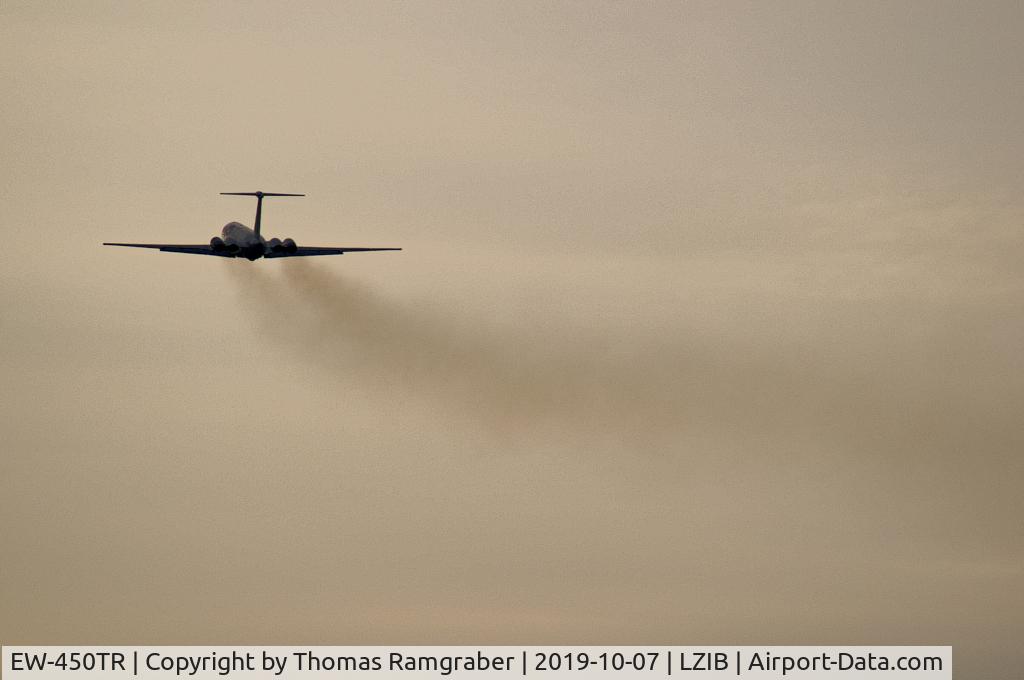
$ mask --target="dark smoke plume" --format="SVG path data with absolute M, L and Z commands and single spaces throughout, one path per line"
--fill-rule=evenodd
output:
M 512 324 L 501 325 L 437 304 L 422 308 L 389 299 L 316 263 L 296 260 L 272 273 L 256 267 L 231 267 L 263 335 L 276 338 L 290 355 L 306 358 L 346 381 L 358 380 L 365 389 L 418 398 L 435 408 L 469 419 L 499 434 L 557 427 L 575 437 L 593 436 L 656 450 L 663 445 L 675 447 L 689 435 L 721 434 L 773 443 L 783 457 L 793 441 L 811 454 L 824 448 L 865 456 L 931 459 L 941 451 L 959 449 L 964 416 L 986 422 L 990 432 L 1013 432 L 999 410 L 973 402 L 945 403 L 929 397 L 936 381 L 916 369 L 923 362 L 916 347 L 893 346 L 885 329 L 865 320 L 857 334 L 820 348 L 792 347 L 756 335 L 747 343 L 742 337 L 715 338 L 669 324 L 664 333 L 572 327 L 571 321 L 526 315 Z M 822 311 L 820 305 L 790 310 L 792 316 L 819 314 L 823 322 L 855 315 L 856 307 Z M 959 335 L 948 329 L 936 329 L 952 342 Z M 870 314 L 893 313 L 873 307 Z
M 244 290 L 262 334 L 276 338 L 293 355 L 305 357 L 345 380 L 361 380 L 368 389 L 403 392 L 469 418 L 494 431 L 503 432 L 555 428 L 652 447 L 679 442 L 686 433 L 722 431 L 741 436 L 784 433 L 805 436 L 821 434 L 821 429 L 853 429 L 856 419 L 831 417 L 839 412 L 849 413 L 846 375 L 826 370 L 792 351 L 711 341 L 680 329 L 660 335 L 597 328 L 569 329 L 566 324 L 527 315 L 511 326 L 461 316 L 440 304 L 421 309 L 385 298 L 357 282 L 309 261 L 288 262 L 274 274 L 258 268 L 229 268 Z

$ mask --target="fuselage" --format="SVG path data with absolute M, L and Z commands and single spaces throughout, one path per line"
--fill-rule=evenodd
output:
M 250 260 L 260 259 L 270 253 L 285 252 L 295 252 L 295 242 L 291 239 L 282 240 L 274 238 L 266 240 L 253 229 L 238 222 L 230 222 L 223 227 L 220 238 L 211 239 L 211 247 L 218 251 L 224 251 L 235 257 L 244 257 Z
M 260 259 L 266 253 L 266 241 L 252 229 L 238 222 L 230 222 L 222 228 L 221 237 L 227 247 L 232 250 L 237 249 L 237 255 L 252 260 Z

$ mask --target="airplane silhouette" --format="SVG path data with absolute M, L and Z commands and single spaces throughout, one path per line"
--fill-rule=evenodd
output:
M 231 222 L 224 226 L 220 236 L 214 236 L 208 244 L 183 244 L 102 243 L 106 246 L 121 246 L 156 249 L 166 252 L 206 255 L 234 258 L 243 257 L 252 261 L 262 258 L 296 257 L 328 255 L 340 255 L 347 252 L 398 251 L 402 248 L 382 247 L 334 247 L 298 246 L 292 238 L 282 240 L 277 238 L 265 239 L 260 235 L 261 223 L 261 208 L 264 197 L 279 196 L 305 196 L 302 194 L 257 192 L 222 192 L 221 195 L 253 196 L 257 198 L 257 204 L 254 229 L 237 222 Z

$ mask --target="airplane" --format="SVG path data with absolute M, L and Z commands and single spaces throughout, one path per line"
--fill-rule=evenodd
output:
M 189 245 L 125 243 L 102 243 L 106 246 L 120 246 L 155 249 L 166 252 L 206 255 L 232 258 L 243 257 L 251 261 L 263 258 L 297 257 L 329 255 L 340 255 L 347 252 L 398 251 L 402 248 L 384 247 L 332 247 L 298 246 L 292 238 L 265 240 L 260 232 L 262 200 L 266 197 L 295 196 L 304 196 L 304 194 L 257 192 L 221 192 L 221 195 L 252 196 L 257 197 L 257 204 L 254 229 L 237 222 L 230 222 L 224 226 L 220 236 L 214 236 L 208 244 Z

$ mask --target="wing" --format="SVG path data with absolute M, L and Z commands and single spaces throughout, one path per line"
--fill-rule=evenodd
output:
M 268 258 L 291 257 L 319 256 L 322 255 L 339 255 L 349 252 L 392 251 L 399 251 L 403 249 L 399 248 L 393 248 L 389 247 L 385 248 L 341 247 L 308 247 L 299 246 L 296 251 L 292 253 L 284 252 L 275 252 L 267 253 L 264 257 Z
M 211 246 L 207 244 L 187 245 L 163 244 L 145 244 L 123 243 L 103 243 L 103 245 L 110 246 L 119 246 L 143 248 L 157 249 L 164 252 L 170 252 L 205 255 L 227 257 L 232 257 L 231 252 L 218 252 L 213 250 Z

